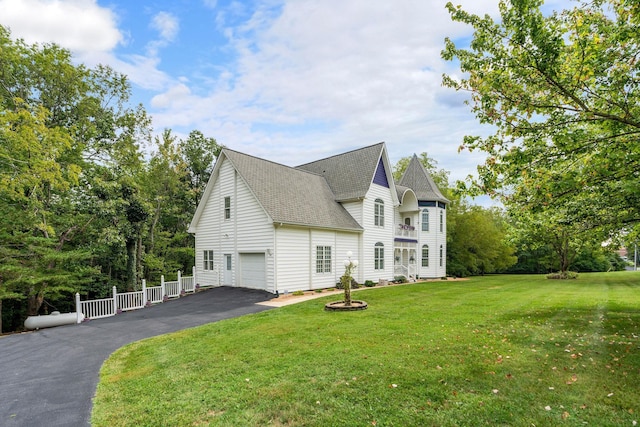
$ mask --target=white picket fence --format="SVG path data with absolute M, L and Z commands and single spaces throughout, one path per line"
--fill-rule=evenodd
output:
M 184 278 L 179 270 L 177 274 L 178 279 L 175 281 L 165 281 L 163 275 L 159 286 L 147 287 L 145 280 L 142 280 L 142 291 L 119 293 L 114 285 L 111 297 L 93 300 L 81 301 L 79 293 L 76 293 L 76 311 L 78 314 L 78 319 L 81 319 L 80 313 L 84 315 L 84 319 L 96 319 L 113 316 L 124 311 L 140 309 L 155 303 L 161 303 L 171 298 L 175 298 L 185 294 L 195 292 L 197 287 L 196 276 L 196 271 L 194 266 L 192 276 L 185 276 Z

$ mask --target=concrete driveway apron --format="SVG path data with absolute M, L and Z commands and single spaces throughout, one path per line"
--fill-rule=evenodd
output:
M 272 294 L 261 291 L 238 288 L 221 287 L 211 289 L 144 309 L 127 312 L 113 317 L 91 321 L 80 324 L 44 329 L 33 332 L 0 337 L 0 427 L 23 426 L 27 427 L 52 426 L 88 426 L 100 369 L 104 361 L 117 349 L 126 344 L 142 339 L 226 319 L 267 310 L 273 307 L 256 304 L 271 299 Z

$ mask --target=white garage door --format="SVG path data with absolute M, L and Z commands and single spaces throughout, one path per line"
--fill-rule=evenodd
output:
M 240 286 L 255 289 L 266 289 L 267 286 L 266 281 L 266 274 L 265 253 L 246 253 L 240 254 L 241 272 L 241 282 Z

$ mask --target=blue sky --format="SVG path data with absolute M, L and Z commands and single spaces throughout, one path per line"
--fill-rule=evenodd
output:
M 245 0 L 166 0 L 144 1 L 118 0 L 0 0 L 0 24 L 10 27 L 13 36 L 32 42 L 54 42 L 73 51 L 75 60 L 92 66 L 102 62 L 127 75 L 133 86 L 133 102 L 142 102 L 152 117 L 156 133 L 170 127 L 181 138 L 195 128 L 230 148 L 292 166 L 385 140 L 392 164 L 402 157 L 426 152 L 451 174 L 451 179 L 462 179 L 484 160 L 482 153 L 457 152 L 465 134 L 487 134 L 489 130 L 480 126 L 463 103 L 465 97 L 441 86 L 442 74 L 457 74 L 455 65 L 439 59 L 445 36 L 461 41 L 470 38 L 470 28 L 451 22 L 444 7 L 446 0 Z M 457 0 L 467 10 L 495 15 L 498 0 Z

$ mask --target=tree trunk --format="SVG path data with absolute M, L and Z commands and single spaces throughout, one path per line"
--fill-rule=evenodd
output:
M 27 316 L 34 316 L 38 315 L 40 307 L 42 306 L 44 298 L 41 293 L 37 293 L 34 295 L 29 295 L 27 298 Z
M 147 253 L 152 253 L 154 249 L 155 245 L 155 229 L 160 218 L 161 208 L 161 203 L 159 199 L 157 204 L 153 220 L 150 227 L 149 234 L 149 246 L 147 249 Z
M 128 237 L 126 241 L 127 261 L 126 278 L 127 276 L 127 290 L 132 292 L 135 287 L 136 281 L 136 255 L 137 237 Z
M 142 236 L 139 232 L 136 248 L 136 279 L 134 287 L 134 290 L 138 290 L 136 285 L 139 283 L 139 279 L 143 279 L 143 265 L 142 267 L 143 251 Z

